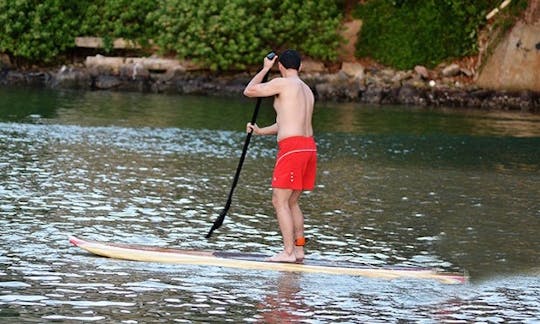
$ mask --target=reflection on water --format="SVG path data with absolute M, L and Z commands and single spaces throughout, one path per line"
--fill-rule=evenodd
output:
M 434 109 L 409 107 L 405 109 L 401 107 L 367 107 L 352 103 L 340 104 L 325 103 L 320 105 L 315 113 L 316 118 L 315 125 L 318 130 L 328 130 L 334 132 L 373 134 L 405 134 L 424 135 L 428 134 L 447 135 L 533 137 L 540 137 L 540 116 L 527 113 L 510 113 L 502 111 L 493 111 L 444 109 L 439 107 Z
M 388 281 L 354 277 L 271 272 L 130 262 L 97 258 L 70 246 L 66 238 L 71 234 L 98 240 L 187 248 L 270 253 L 278 252 L 281 240 L 270 202 L 269 180 L 276 145 L 272 138 L 254 137 L 226 223 L 209 241 L 203 238 L 225 202 L 244 138 L 242 130 L 251 113 L 253 101 L 131 94 L 30 92 L 9 92 L 0 99 L 0 223 L 0 322 L 82 321 L 138 323 L 165 322 L 336 322 L 531 322 L 540 316 L 538 269 L 540 258 L 539 152 L 538 120 L 515 116 L 493 117 L 486 113 L 454 114 L 442 111 L 364 108 L 349 105 L 317 107 L 316 120 L 320 157 L 317 189 L 303 197 L 310 257 L 352 261 L 380 266 L 395 265 L 435 267 L 448 271 L 469 271 L 471 283 L 464 286 L 448 286 L 429 281 L 402 280 Z M 274 118 L 268 106 L 261 116 L 261 124 Z

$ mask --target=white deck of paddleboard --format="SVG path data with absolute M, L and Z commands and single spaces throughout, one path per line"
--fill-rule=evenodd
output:
M 312 265 L 297 263 L 288 263 L 261 261 L 244 260 L 232 258 L 225 258 L 214 256 L 212 252 L 202 251 L 186 251 L 145 246 L 127 245 L 83 240 L 72 236 L 69 242 L 93 254 L 110 258 L 146 262 L 150 262 L 212 266 L 254 270 L 283 271 L 340 275 L 362 276 L 371 278 L 392 279 L 403 278 L 436 280 L 442 283 L 449 284 L 463 283 L 467 280 L 464 275 L 442 273 L 429 269 L 389 269 L 374 267 L 348 267 Z

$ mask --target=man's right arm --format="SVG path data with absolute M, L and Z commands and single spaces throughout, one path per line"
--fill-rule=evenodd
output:
M 262 81 L 264 77 L 269 70 L 264 68 L 256 74 L 248 84 L 245 89 L 243 93 L 245 96 L 250 97 L 261 97 L 261 95 L 257 95 L 261 92 L 260 89 L 262 85 Z
M 275 90 L 273 86 L 274 82 L 270 82 L 262 83 L 264 76 L 269 72 L 277 58 L 276 55 L 271 61 L 265 56 L 263 69 L 256 74 L 248 84 L 244 90 L 243 94 L 248 97 L 266 97 L 271 96 L 276 94 Z

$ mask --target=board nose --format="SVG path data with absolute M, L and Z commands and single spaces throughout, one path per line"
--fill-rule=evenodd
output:
M 83 241 L 73 236 L 71 236 L 70 238 L 69 236 L 69 241 L 72 245 L 77 246 L 79 246 Z

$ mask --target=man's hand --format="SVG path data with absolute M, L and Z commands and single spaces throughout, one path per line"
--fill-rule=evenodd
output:
M 272 59 L 269 59 L 268 56 L 265 56 L 264 61 L 264 69 L 269 70 L 271 69 L 278 57 L 277 55 L 274 55 Z
M 246 130 L 248 133 L 251 132 L 256 135 L 273 135 L 278 133 L 278 127 L 277 123 L 272 124 L 272 125 L 261 128 L 256 124 L 251 124 L 253 123 L 248 122 L 246 126 Z
M 246 131 L 247 133 L 252 132 L 254 134 L 259 135 L 260 133 L 260 129 L 257 124 L 253 124 L 250 122 L 248 122 L 246 126 Z

